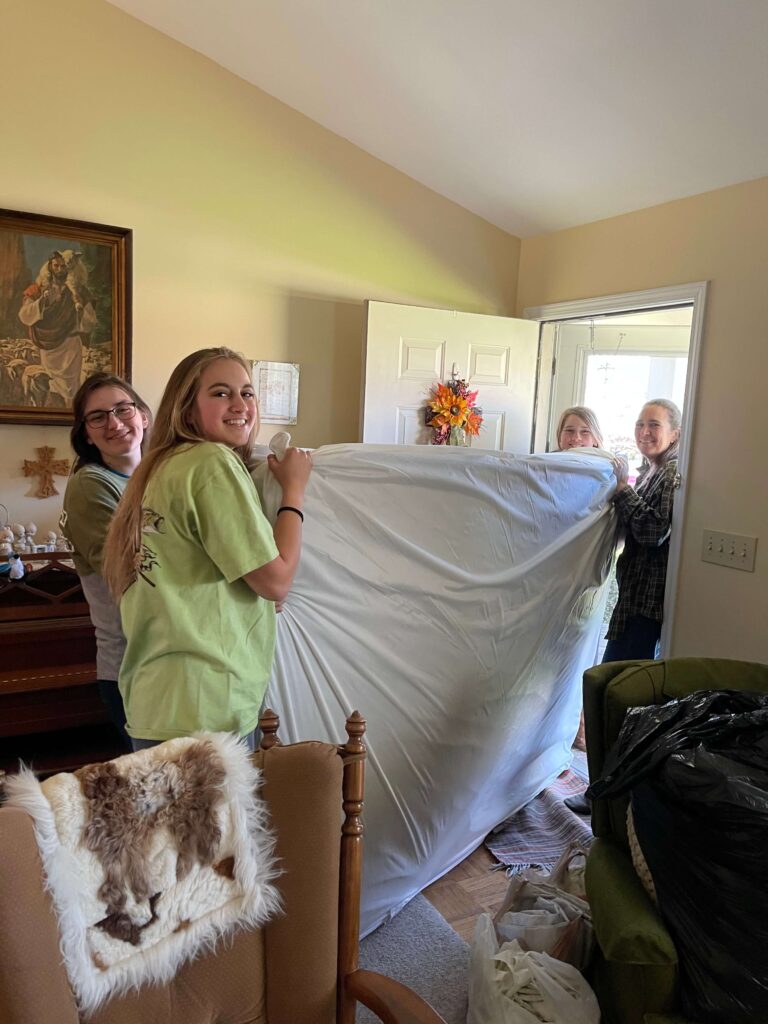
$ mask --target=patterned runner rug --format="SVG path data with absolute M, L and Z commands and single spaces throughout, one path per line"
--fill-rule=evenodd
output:
M 588 848 L 593 838 L 589 815 L 579 816 L 564 805 L 566 797 L 577 796 L 585 791 L 588 779 L 586 756 L 583 752 L 574 750 L 572 766 L 559 776 L 553 783 L 485 838 L 485 845 L 495 858 L 507 867 L 507 874 L 515 874 L 532 865 L 551 870 L 571 843 L 577 842 Z

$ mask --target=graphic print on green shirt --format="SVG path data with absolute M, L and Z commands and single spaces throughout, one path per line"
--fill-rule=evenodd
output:
M 159 563 L 152 551 L 146 544 L 142 544 L 140 551 L 140 558 L 137 570 L 139 576 L 152 586 L 156 586 L 149 575 Z M 143 506 L 141 511 L 142 519 L 142 535 L 146 533 L 163 533 L 164 517 Z

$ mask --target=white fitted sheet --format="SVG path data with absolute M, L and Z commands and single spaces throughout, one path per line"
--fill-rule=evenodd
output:
M 615 541 L 615 516 L 609 499 L 615 483 L 608 455 L 594 450 L 527 456 L 453 448 L 349 444 L 317 448 L 306 497 L 301 564 L 278 624 L 277 651 L 268 699 L 280 716 L 283 741 L 317 738 L 338 742 L 342 720 L 356 708 L 368 720 L 362 932 L 366 934 L 473 850 L 491 829 L 531 799 L 569 764 L 581 706 L 581 674 L 594 661 L 605 596 L 604 585 Z M 274 521 L 281 490 L 263 465 L 254 472 L 267 515 Z

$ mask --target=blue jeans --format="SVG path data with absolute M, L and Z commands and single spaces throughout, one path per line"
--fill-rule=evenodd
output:
M 656 658 L 662 622 L 640 615 L 630 617 L 624 630 L 618 638 L 609 640 L 601 663 L 629 660 L 651 660 Z
M 97 679 L 96 682 L 100 698 L 105 706 L 110 720 L 120 733 L 127 749 L 131 748 L 131 741 L 125 729 L 126 719 L 121 695 L 116 680 Z
M 251 752 L 257 751 L 260 747 L 262 736 L 262 732 L 258 724 L 257 724 L 254 730 L 250 733 L 240 738 L 246 745 Z M 161 741 L 142 739 L 138 739 L 131 737 L 130 741 L 134 752 L 152 747 L 158 745 Z M 267 704 L 267 697 L 265 693 L 259 712 L 259 720 L 261 717 Z
M 135 752 L 153 747 L 165 741 L 134 738 L 132 736 L 130 739 L 133 750 Z M 261 739 L 261 731 L 257 728 L 252 733 L 240 738 L 247 746 L 252 753 L 257 749 Z M 258 744 L 256 739 L 258 733 Z
M 135 752 L 153 747 L 165 741 L 155 740 L 141 739 L 130 737 L 133 752 Z

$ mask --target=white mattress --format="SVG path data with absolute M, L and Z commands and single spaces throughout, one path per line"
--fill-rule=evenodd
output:
M 615 537 L 615 517 L 609 499 L 615 483 L 608 455 L 585 450 L 525 457 L 455 448 L 350 444 L 324 447 L 314 451 L 314 470 L 306 494 L 303 550 L 300 568 L 278 623 L 277 653 L 268 699 L 280 716 L 283 741 L 316 738 L 339 742 L 345 717 L 356 708 L 368 720 L 362 930 L 366 934 L 472 851 L 490 830 L 534 796 L 568 765 L 581 707 L 581 673 L 594 661 L 604 602 L 604 586 Z M 274 517 L 281 493 L 264 466 L 254 471 L 268 517 Z

